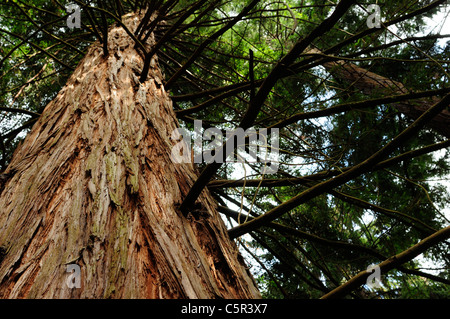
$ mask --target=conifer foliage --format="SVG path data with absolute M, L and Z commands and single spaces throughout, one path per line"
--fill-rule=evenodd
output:
M 445 1 L 350 1 L 296 0 L 274 1 L 244 0 L 222 1 L 196 0 L 5 0 L 0 5 L 0 298 L 295 298 L 441 298 L 450 297 L 448 188 L 450 132 L 449 37 L 444 28 L 449 11 Z M 207 132 L 223 133 L 225 155 L 212 161 L 194 160 L 195 155 L 213 145 Z M 244 137 L 244 145 L 236 145 L 236 139 L 224 133 L 238 129 L 270 132 L 254 146 L 251 136 Z M 180 130 L 189 146 L 181 163 L 171 155 L 181 139 Z M 67 265 L 80 271 L 71 275 Z M 257 156 L 247 156 L 257 147 Z M 276 170 L 265 169 L 275 163 Z

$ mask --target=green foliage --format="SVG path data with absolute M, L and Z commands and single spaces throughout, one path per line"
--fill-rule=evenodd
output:
M 253 126 L 257 128 L 271 127 L 296 115 L 308 116 L 281 126 L 279 172 L 269 176 L 259 174 L 262 163 L 247 164 L 244 171 L 241 164 L 224 164 L 215 179 L 282 179 L 305 176 L 310 178 L 297 183 L 266 187 L 237 187 L 219 191 L 211 189 L 225 206 L 233 202 L 237 210 L 255 216 L 265 213 L 334 174 L 360 164 L 407 128 L 414 120 L 399 111 L 393 103 L 380 103 L 370 106 L 360 105 L 322 116 L 314 114 L 336 106 L 390 96 L 386 91 L 363 92 L 325 66 L 327 62 L 342 59 L 389 79 L 400 82 L 411 92 L 440 89 L 448 86 L 448 45 L 443 46 L 436 35 L 418 36 L 427 29 L 424 17 L 435 17 L 438 6 L 395 24 L 395 28 L 368 30 L 366 8 L 375 1 L 367 0 L 352 6 L 330 30 L 313 39 L 308 48 L 316 48 L 336 59 L 324 60 L 305 51 L 297 57 L 273 86 Z M 430 181 L 439 179 L 446 180 L 449 173 L 448 149 L 407 158 L 382 169 L 372 169 L 290 210 L 274 222 L 299 232 L 284 232 L 268 225 L 252 232 L 245 241 L 260 263 L 248 259 L 265 298 L 318 298 L 366 268 L 407 249 L 449 223 L 443 212 L 450 200 L 447 185 Z M 255 94 L 283 57 L 334 12 L 336 6 L 329 1 L 318 0 L 260 1 L 241 19 L 215 38 L 251 1 L 206 1 L 170 35 L 157 53 L 167 81 L 199 50 L 195 60 L 169 88 L 176 110 L 182 126 L 192 130 L 194 119 L 202 119 L 204 125 L 230 129 L 238 125 L 252 101 L 252 86 Z M 99 38 L 105 18 L 108 25 L 115 23 L 121 13 L 139 11 L 156 4 L 169 7 L 153 30 L 157 41 L 198 1 L 75 1 L 82 6 L 83 28 L 71 30 L 66 26 L 64 6 L 71 1 L 34 0 L 30 3 L 18 0 L 9 0 L 0 4 L 0 105 L 35 112 L 36 116 L 9 111 L 1 111 L 0 128 L 3 142 L 0 146 L 1 169 L 5 169 L 15 148 L 37 116 L 59 91 L 90 45 Z M 449 298 L 449 270 L 440 273 L 441 281 L 410 275 L 398 269 L 383 275 L 383 290 L 370 291 L 363 287 L 350 295 L 356 298 Z M 377 1 L 381 8 L 383 24 L 430 5 L 432 1 Z M 425 128 L 391 153 L 389 158 L 444 141 L 441 133 Z M 427 250 L 424 256 L 448 269 L 450 264 L 447 242 Z M 419 262 L 409 262 L 403 266 L 413 270 L 420 266 Z M 204 103 L 209 104 L 196 110 L 188 110 Z M 329 172 L 323 177 L 313 175 L 321 172 Z M 226 97 L 212 100 L 222 93 Z

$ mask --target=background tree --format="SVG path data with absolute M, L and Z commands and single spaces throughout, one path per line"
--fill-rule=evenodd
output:
M 356 298 L 449 297 L 448 218 L 442 210 L 448 207 L 449 196 L 445 184 L 430 182 L 446 178 L 448 171 L 449 122 L 448 53 L 447 36 L 436 30 L 425 34 L 427 17 L 435 17 L 439 11 L 445 11 L 445 1 L 377 1 L 382 13 L 381 28 L 367 28 L 368 8 L 372 1 L 273 1 L 74 1 L 81 9 L 81 28 L 68 29 L 66 1 L 12 1 L 1 4 L 1 154 L 2 177 L 0 243 L 0 296 L 182 297 L 189 296 L 253 297 L 258 296 L 231 243 L 217 212 L 228 222 L 230 239 L 236 239 L 264 298 L 310 298 L 348 296 Z M 275 174 L 260 174 L 265 163 L 201 163 L 197 168 L 170 162 L 166 155 L 174 144 L 169 135 L 179 125 L 193 131 L 194 119 L 201 119 L 204 128 L 280 128 L 279 171 Z M 60 290 L 64 265 L 70 261 L 86 266 L 85 277 L 97 283 L 82 292 Z M 176 261 L 189 259 L 183 250 L 189 241 L 199 243 L 186 250 L 199 256 L 201 267 L 190 286 L 181 278 L 199 263 L 191 260 L 181 267 Z M 365 286 L 369 264 L 379 264 L 382 272 L 382 287 L 375 290 Z M 182 240 L 165 242 L 158 223 L 172 237 L 178 232 L 193 233 Z M 437 265 L 432 273 L 414 258 L 421 254 Z M 159 205 L 159 218 L 133 212 Z M 47 288 L 44 279 L 59 278 L 59 287 Z M 51 247 L 58 247 L 58 257 L 48 258 Z M 115 219 L 102 220 L 102 209 Z M 81 233 L 79 227 L 97 231 Z M 133 275 L 143 278 L 129 283 Z M 59 163 L 57 154 L 65 154 Z M 165 176 L 159 182 L 153 176 Z M 121 94 L 114 96 L 117 85 Z

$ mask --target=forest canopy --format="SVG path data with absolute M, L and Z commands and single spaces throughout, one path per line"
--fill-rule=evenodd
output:
M 187 207 L 206 186 L 219 203 L 218 209 L 229 228 L 228 233 L 237 243 L 264 298 L 318 298 L 335 294 L 355 298 L 450 298 L 449 212 L 450 100 L 449 74 L 450 36 L 443 27 L 450 12 L 446 1 L 304 0 L 265 1 L 249 0 L 216 1 L 200 0 L 73 0 L 3 0 L 0 5 L 0 171 L 6 170 L 15 150 L 52 100 L 64 86 L 90 46 L 99 43 L 107 54 L 108 27 L 121 24 L 121 16 L 138 12 L 142 22 L 130 39 L 147 62 L 139 73 L 141 81 L 146 80 L 150 59 L 155 55 L 164 75 L 161 84 L 170 94 L 180 126 L 193 133 L 195 121 L 200 119 L 204 130 L 215 127 L 223 131 L 239 128 L 279 129 L 279 146 L 275 151 L 266 142 L 267 152 L 277 151 L 277 172 L 264 174 L 264 161 L 198 163 L 200 176 L 182 206 Z M 366 282 L 369 265 L 381 265 L 381 282 L 376 288 Z M 68 4 L 80 9 L 80 26 L 70 28 L 67 23 L 76 18 Z M 141 42 L 154 34 L 156 44 L 148 50 Z

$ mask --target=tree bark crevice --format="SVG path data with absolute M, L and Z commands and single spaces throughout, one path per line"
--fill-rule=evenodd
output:
M 104 56 L 102 44 L 95 43 L 54 100 L 48 104 L 40 118 L 22 144 L 16 151 L 7 170 L 17 172 L 6 182 L 0 197 L 0 246 L 7 248 L 7 253 L 0 264 L 0 298 L 259 298 L 260 294 L 253 279 L 238 255 L 237 248 L 227 235 L 226 228 L 217 210 L 217 205 L 207 190 L 203 191 L 197 201 L 204 211 L 201 215 L 184 217 L 177 208 L 197 177 L 197 171 L 191 163 L 176 163 L 171 157 L 171 150 L 176 142 L 171 139 L 171 134 L 178 126 L 170 98 L 162 83 L 163 76 L 159 68 L 156 54 L 152 59 L 147 80 L 141 84 L 137 75 L 145 63 L 125 30 L 119 26 L 112 26 L 108 35 L 108 56 Z M 77 264 L 81 271 L 81 288 L 70 288 L 67 284 L 69 264 Z M 139 17 L 127 14 L 122 21 L 131 30 L 135 30 L 139 22 Z M 146 45 L 154 45 L 154 38 L 150 36 Z

